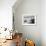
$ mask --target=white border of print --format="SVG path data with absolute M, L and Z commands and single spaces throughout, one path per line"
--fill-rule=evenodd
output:
M 27 14 L 23 14 L 25 15 L 22 15 L 22 25 L 36 25 L 36 15 Z M 31 24 L 25 23 L 24 22 L 24 17 L 26 16 L 34 16 L 35 20 L 35 23 L 33 24 L 29 23 Z M 28 19 L 28 18 L 27 17 L 27 19 Z

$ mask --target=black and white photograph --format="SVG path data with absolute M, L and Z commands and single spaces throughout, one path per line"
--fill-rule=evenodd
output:
M 36 16 L 32 15 L 26 15 L 28 16 L 23 16 L 22 19 L 22 24 L 25 25 L 35 25 L 36 23 Z

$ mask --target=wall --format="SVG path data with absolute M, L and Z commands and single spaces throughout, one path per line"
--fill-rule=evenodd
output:
M 46 46 L 46 0 L 42 0 L 41 3 L 41 34 L 42 46 Z
M 29 39 L 34 40 L 36 45 L 37 46 L 41 46 L 41 0 L 24 0 L 19 4 L 21 5 L 17 5 L 17 9 L 16 7 L 13 7 L 13 10 L 15 22 L 14 21 L 15 24 L 15 28 L 19 31 L 17 32 L 22 32 L 23 34 L 23 36 L 26 40 L 26 38 Z M 37 18 L 36 21 L 37 21 L 36 25 L 31 26 L 30 24 L 30 26 L 26 26 L 22 25 L 22 15 L 24 15 L 25 14 L 33 14 L 31 15 L 35 14 Z M 14 6 L 16 6 L 15 4 Z
M 0 27 L 6 27 L 10 29 L 12 28 L 12 8 L 13 4 L 17 1 L 15 0 L 0 0 Z

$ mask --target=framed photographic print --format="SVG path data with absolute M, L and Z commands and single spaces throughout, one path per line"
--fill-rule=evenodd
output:
M 26 14 L 22 16 L 22 25 L 35 25 L 36 23 L 36 16 L 34 15 L 29 15 L 27 14 L 26 16 Z

